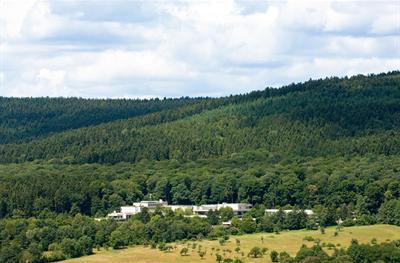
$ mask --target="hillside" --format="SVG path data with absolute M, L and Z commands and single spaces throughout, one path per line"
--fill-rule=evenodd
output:
M 38 216 L 45 208 L 52 212 L 63 213 L 75 210 L 87 215 L 104 215 L 122 205 L 146 198 L 162 198 L 174 204 L 193 204 L 227 202 L 248 202 L 254 204 L 263 204 L 269 207 L 290 205 L 305 208 L 320 205 L 334 207 L 359 205 L 359 211 L 375 214 L 388 197 L 399 198 L 400 118 L 400 75 L 395 73 L 372 76 L 360 76 L 342 79 L 332 78 L 291 85 L 280 89 L 269 89 L 248 94 L 216 99 L 202 99 L 191 101 L 175 107 L 137 117 L 61 132 L 25 143 L 0 145 L 0 197 L 0 218 L 20 212 L 26 216 Z
M 224 240 L 229 236 L 258 233 L 252 236 L 243 236 L 243 248 L 247 252 L 264 231 L 275 238 L 268 241 L 268 247 L 277 249 L 291 238 L 298 246 L 284 249 L 292 253 L 296 252 L 303 241 L 305 229 L 320 229 L 321 234 L 307 232 L 329 242 L 345 238 L 342 243 L 347 245 L 353 234 L 342 231 L 339 236 L 322 234 L 324 227 L 336 225 L 339 219 L 343 221 L 340 227 L 356 226 L 354 233 L 364 225 L 383 224 L 400 225 L 400 72 L 347 78 L 329 78 L 290 85 L 277 89 L 270 88 L 245 94 L 219 98 L 190 98 L 154 100 L 86 100 L 73 98 L 61 99 L 42 98 L 32 99 L 0 98 L 0 156 L 0 262 L 46 262 L 91 255 L 96 247 L 102 251 L 98 255 L 106 260 L 115 255 L 132 258 L 132 252 L 152 262 L 156 254 L 166 262 L 183 258 L 175 251 L 168 253 L 151 250 L 142 246 L 162 247 L 165 243 L 196 240 L 206 246 L 215 246 L 215 239 Z M 127 221 L 95 220 L 132 202 L 160 198 L 171 204 L 198 204 L 232 202 L 250 203 L 253 207 L 240 219 L 227 211 L 209 211 L 206 218 L 182 216 L 182 211 L 143 211 Z M 349 254 L 359 251 L 368 259 L 370 251 L 376 255 L 398 253 L 398 241 L 380 245 L 354 245 Z M 393 226 L 371 226 L 372 232 L 361 231 L 356 237 L 363 242 L 376 238 L 398 239 L 398 235 L 382 237 L 384 229 L 399 229 Z M 282 208 L 294 210 L 288 213 L 281 211 L 271 215 L 264 212 L 266 208 Z M 313 209 L 315 216 L 308 217 L 301 209 Z M 137 247 L 118 253 L 114 251 L 133 245 Z M 231 219 L 232 225 L 226 229 L 221 223 Z M 216 260 L 208 254 L 204 262 Z M 191 255 L 184 258 L 189 262 L 195 258 Z M 86 259 L 97 261 L 97 255 Z M 321 253 L 323 246 L 315 246 Z
M 156 99 L 149 100 L 109 99 L 56 98 L 10 98 L 0 97 L 0 144 L 29 141 L 38 137 L 42 137 L 50 134 L 72 129 L 94 125 L 120 119 L 126 119 L 132 117 L 144 115 L 155 112 L 200 102 L 205 99 L 192 99 L 188 98 L 174 99 L 166 99 L 162 100 Z
M 153 124 L 162 123 L 165 117 L 168 122 L 172 120 L 167 118 L 171 110 L 196 105 L 202 110 L 210 109 L 232 103 L 238 103 L 263 97 L 281 96 L 305 88 L 300 86 L 293 87 L 289 86 L 278 89 L 268 88 L 263 91 L 255 91 L 245 95 L 237 95 L 219 98 L 195 98 L 183 97 L 175 99 L 170 98 L 158 99 L 96 99 L 70 98 L 50 98 L 46 97 L 38 98 L 14 98 L 0 97 L 0 144 L 27 142 L 34 139 L 67 130 L 90 126 L 117 120 L 121 120 L 145 115 L 157 112 L 163 112 L 160 119 L 153 119 Z
M 100 163 L 137 162 L 144 159 L 153 160 L 185 159 L 194 160 L 228 155 L 239 152 L 260 149 L 276 153 L 305 156 L 350 155 L 380 154 L 391 155 L 400 153 L 400 80 L 398 72 L 369 76 L 359 76 L 341 79 L 335 78 L 311 81 L 289 86 L 276 91 L 268 90 L 219 100 L 208 100 L 190 105 L 179 105 L 180 99 L 177 107 L 129 119 L 63 132 L 25 143 L 0 145 L 0 159 L 2 163 L 22 162 L 41 159 L 48 160 L 55 158 L 74 163 Z

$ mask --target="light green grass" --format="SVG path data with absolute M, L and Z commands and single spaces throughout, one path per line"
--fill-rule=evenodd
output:
M 149 263 L 164 262 L 168 263 L 187 262 L 205 262 L 203 263 L 215 262 L 215 257 L 216 251 L 212 251 L 212 247 L 221 249 L 219 254 L 224 254 L 223 249 L 230 249 L 232 253 L 226 252 L 226 257 L 234 258 L 236 257 L 243 258 L 245 262 L 270 262 L 269 251 L 274 250 L 280 252 L 285 251 L 294 256 L 303 243 L 310 246 L 314 243 L 305 241 L 304 237 L 309 236 L 320 239 L 321 243 L 326 243 L 340 244 L 340 247 L 347 247 L 350 243 L 352 239 L 356 239 L 363 243 L 370 242 L 372 238 L 376 238 L 378 242 L 383 242 L 387 240 L 393 240 L 400 239 L 400 227 L 385 225 L 375 225 L 371 226 L 361 226 L 344 228 L 338 235 L 334 237 L 335 227 L 326 228 L 326 233 L 322 234 L 318 231 L 312 231 L 304 230 L 281 232 L 280 234 L 262 233 L 238 236 L 231 236 L 227 243 L 222 247 L 218 241 L 210 241 L 206 240 L 197 242 L 197 246 L 201 245 L 203 250 L 207 249 L 207 254 L 202 261 L 197 253 L 197 247 L 194 251 L 190 248 L 188 256 L 180 256 L 179 252 L 184 245 L 182 244 L 176 244 L 178 247 L 171 252 L 162 252 L 157 249 L 151 249 L 148 247 L 138 246 L 120 250 L 107 250 L 95 251 L 94 255 L 63 261 L 70 263 L 76 262 L 83 263 L 117 263 Z M 265 247 L 269 249 L 267 253 L 263 258 L 248 258 L 247 254 L 253 246 Z M 244 257 L 234 251 L 236 244 L 235 239 L 239 239 L 241 244 L 241 250 L 245 253 Z M 265 242 L 260 241 L 262 236 Z

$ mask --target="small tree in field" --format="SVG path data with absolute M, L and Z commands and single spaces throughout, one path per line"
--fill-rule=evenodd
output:
M 188 250 L 188 248 L 187 247 L 183 247 L 180 252 L 180 255 L 183 256 L 187 256 Z
M 162 242 L 158 244 L 158 249 L 161 251 L 165 251 L 166 249 L 166 244 L 163 242 Z
M 173 250 L 173 246 L 171 245 L 166 245 L 164 251 L 171 252 Z
M 201 259 L 203 259 L 206 254 L 206 251 L 198 251 L 198 253 Z
M 241 249 L 239 248 L 241 247 L 236 247 L 235 249 L 236 253 L 239 253 Z
M 262 254 L 265 255 L 268 250 L 268 248 L 264 247 L 261 249 Z
M 248 254 L 248 257 L 259 258 L 257 257 L 262 257 L 263 254 L 261 248 L 257 247 L 253 247 Z
M 271 256 L 271 261 L 274 262 L 279 262 L 279 256 L 278 252 L 274 250 L 275 251 L 271 251 L 270 258 Z
M 292 259 L 289 254 L 285 251 L 283 253 L 282 251 L 279 255 L 279 261 L 282 262 L 292 262 Z
M 220 238 L 222 239 L 219 239 L 219 243 L 222 247 L 226 242 L 227 241 L 223 238 Z

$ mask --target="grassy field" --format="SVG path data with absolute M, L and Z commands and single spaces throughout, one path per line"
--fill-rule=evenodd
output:
M 279 234 L 265 233 L 237 236 L 231 236 L 227 243 L 221 247 L 218 241 L 210 241 L 206 240 L 197 242 L 197 246 L 201 245 L 202 250 L 206 250 L 208 252 L 202 261 L 197 252 L 198 248 L 192 250 L 191 245 L 188 256 L 180 256 L 179 252 L 183 246 L 188 246 L 183 244 L 172 244 L 177 247 L 171 252 L 162 252 L 157 249 L 151 249 L 148 247 L 138 246 L 120 250 L 96 251 L 94 255 L 63 261 L 70 263 L 76 262 L 83 263 L 104 263 L 108 262 L 141 263 L 147 263 L 164 262 L 168 263 L 187 262 L 216 262 L 215 259 L 216 250 L 219 249 L 219 254 L 232 258 L 238 257 L 244 259 L 245 262 L 270 262 L 269 251 L 274 250 L 279 252 L 285 251 L 294 256 L 302 244 L 310 246 L 314 243 L 306 240 L 305 242 L 304 237 L 309 236 L 320 239 L 321 243 L 331 243 L 339 247 L 347 247 L 350 243 L 351 239 L 357 239 L 363 243 L 369 242 L 372 238 L 376 238 L 379 243 L 388 240 L 400 239 L 400 227 L 385 225 L 376 225 L 372 226 L 361 226 L 344 228 L 337 236 L 334 236 L 335 228 L 327 228 L 325 234 L 322 234 L 318 231 L 309 231 L 305 230 L 282 232 Z M 269 250 L 263 258 L 248 258 L 247 254 L 253 246 L 265 247 Z M 240 239 L 240 249 L 244 252 L 244 256 L 240 253 L 235 252 L 236 244 L 236 239 Z M 226 251 L 228 248 L 232 252 Z

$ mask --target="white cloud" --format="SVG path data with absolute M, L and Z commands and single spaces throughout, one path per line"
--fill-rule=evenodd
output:
M 190 77 L 192 74 L 185 64 L 175 60 L 162 52 L 157 50 L 152 52 L 148 51 L 144 51 L 138 52 L 134 51 L 112 50 L 107 50 L 100 53 L 87 55 L 88 63 L 83 62 L 84 65 L 79 66 L 72 70 L 71 75 L 74 80 L 88 82 L 108 82 L 116 79 L 123 78 L 127 79 L 132 78 L 147 79 L 151 78 L 160 79 L 169 79 L 180 78 L 184 79 Z
M 373 21 L 370 31 L 371 33 L 382 34 L 386 34 L 395 33 L 399 34 L 400 30 L 400 7 L 398 6 L 393 6 L 394 10 L 398 9 L 397 13 L 387 15 L 378 17 L 375 21 Z
M 0 89 L 0 95 L 27 96 L 43 96 L 132 97 L 200 95 L 224 95 L 264 88 L 269 85 L 275 86 L 316 77 L 377 72 L 399 69 L 400 47 L 400 3 L 396 1 L 358 1 L 304 0 L 271 1 L 248 8 L 248 1 L 221 0 L 216 1 L 118 1 L 113 5 L 98 1 L 7 1 L 8 11 L 0 10 L 0 25 L 3 33 L 0 39 L 2 83 Z
M 306 77 L 310 78 L 330 76 L 341 76 L 361 74 L 366 74 L 386 71 L 391 68 L 395 69 L 400 67 L 400 60 L 395 58 L 390 59 L 368 58 L 355 58 L 351 59 L 345 58 L 340 59 L 336 58 L 316 58 L 309 61 L 305 61 L 300 63 L 297 63 L 289 67 L 287 75 L 289 78 L 296 79 L 300 77 Z
M 0 28 L 2 33 L 0 38 L 12 38 L 20 36 L 20 32 L 26 17 L 31 10 L 36 1 L 37 0 L 28 0 L 24 1 L 20 0 L 2 0 L 0 3 Z
M 49 36 L 52 34 L 56 33 L 58 29 L 64 25 L 68 25 L 67 20 L 52 14 L 48 1 L 44 0 L 36 2 L 31 8 L 29 13 L 25 17 L 21 30 L 22 37 L 35 39 L 42 38 Z
M 39 82 L 45 83 L 50 85 L 51 86 L 55 86 L 55 87 L 63 85 L 65 76 L 65 72 L 61 70 L 56 71 L 52 71 L 44 68 L 39 71 L 38 78 Z
M 66 73 L 61 70 L 50 70 L 46 68 L 42 68 L 37 72 L 27 72 L 21 76 L 21 78 L 29 81 L 30 83 L 25 82 L 21 82 L 8 91 L 6 95 L 19 97 L 21 96 L 25 97 L 40 96 L 71 96 L 72 92 L 65 85 L 65 77 Z

